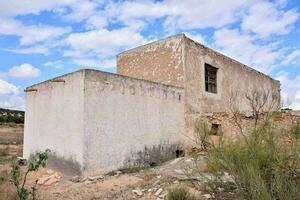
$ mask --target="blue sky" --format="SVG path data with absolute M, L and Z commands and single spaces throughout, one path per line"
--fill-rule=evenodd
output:
M 294 109 L 300 109 L 300 0 L 172 0 L 158 1 L 145 0 L 133 1 L 79 0 L 0 0 L 0 107 L 24 109 L 25 102 L 23 89 L 32 84 L 69 72 L 82 68 L 93 68 L 105 71 L 115 72 L 115 55 L 124 50 L 171 35 L 183 32 L 189 37 L 244 63 L 281 81 L 282 97 L 285 104 Z

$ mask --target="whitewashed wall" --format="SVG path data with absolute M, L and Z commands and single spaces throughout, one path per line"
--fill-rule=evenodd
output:
M 93 70 L 82 70 L 57 78 L 65 80 L 65 83 L 49 81 L 29 87 L 28 89 L 38 89 L 27 93 L 27 100 L 25 122 L 24 151 L 24 156 L 28 158 L 31 153 L 48 148 L 58 155 L 67 159 L 72 159 L 80 164 L 84 173 L 99 173 L 117 169 L 123 166 L 125 161 L 138 151 L 144 149 L 145 146 L 150 147 L 164 143 L 178 143 L 183 141 L 184 123 L 183 89 L 151 82 Z
M 38 150 L 44 150 L 48 148 L 55 152 L 58 156 L 62 156 L 67 159 L 73 159 L 83 166 L 83 150 L 84 140 L 83 136 L 84 124 L 83 118 L 84 106 L 84 96 L 83 92 L 84 86 L 84 71 L 81 71 L 69 74 L 58 78 L 66 81 L 64 82 L 55 82 L 49 81 L 32 86 L 26 89 L 35 89 L 38 91 L 31 91 L 26 93 L 26 106 L 25 119 L 24 142 L 24 157 L 28 158 L 33 153 Z
M 94 71 L 86 71 L 85 88 L 85 157 L 87 165 L 86 171 L 98 171 L 103 172 L 122 167 L 125 161 L 130 158 L 138 151 L 143 150 L 145 146 L 150 147 L 164 143 L 178 143 L 182 142 L 184 127 L 183 96 L 181 88 L 163 85 L 151 82 L 139 80 L 127 77 L 105 73 L 101 73 Z

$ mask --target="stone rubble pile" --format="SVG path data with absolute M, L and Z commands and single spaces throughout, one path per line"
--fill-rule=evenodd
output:
M 104 176 L 100 175 L 98 176 L 93 176 L 87 177 L 75 176 L 70 179 L 70 181 L 75 182 L 73 183 L 78 183 L 83 182 L 87 184 L 95 183 L 95 182 L 99 180 L 103 180 L 104 178 Z
M 60 181 L 61 177 L 58 173 L 53 171 L 54 170 L 47 170 L 47 174 L 44 175 L 38 179 L 37 184 L 39 185 L 43 185 L 47 186 L 51 185 Z

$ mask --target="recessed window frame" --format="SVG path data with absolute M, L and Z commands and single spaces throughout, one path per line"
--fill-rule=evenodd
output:
M 204 66 L 204 87 L 206 92 L 213 94 L 217 94 L 218 92 L 218 68 L 211 65 L 212 64 L 205 63 Z

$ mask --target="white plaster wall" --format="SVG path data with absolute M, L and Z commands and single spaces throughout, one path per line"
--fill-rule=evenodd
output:
M 150 147 L 164 142 L 173 143 L 178 143 L 183 141 L 184 120 L 182 88 L 180 88 L 139 80 L 127 77 L 90 70 L 86 71 L 85 92 L 85 154 L 86 172 L 105 172 L 123 167 L 125 161 L 131 157 L 134 153 L 142 149 L 146 146 Z
M 67 159 L 73 159 L 83 166 L 83 128 L 83 109 L 84 97 L 83 93 L 84 83 L 84 70 L 56 78 L 59 79 L 65 80 L 65 83 L 61 82 L 53 82 L 49 81 L 29 87 L 28 89 L 37 89 L 37 91 L 27 92 L 26 95 L 26 113 L 25 120 L 24 143 L 24 157 L 28 158 L 33 153 L 38 150 L 44 150 L 48 148 L 59 156 L 62 156 Z

